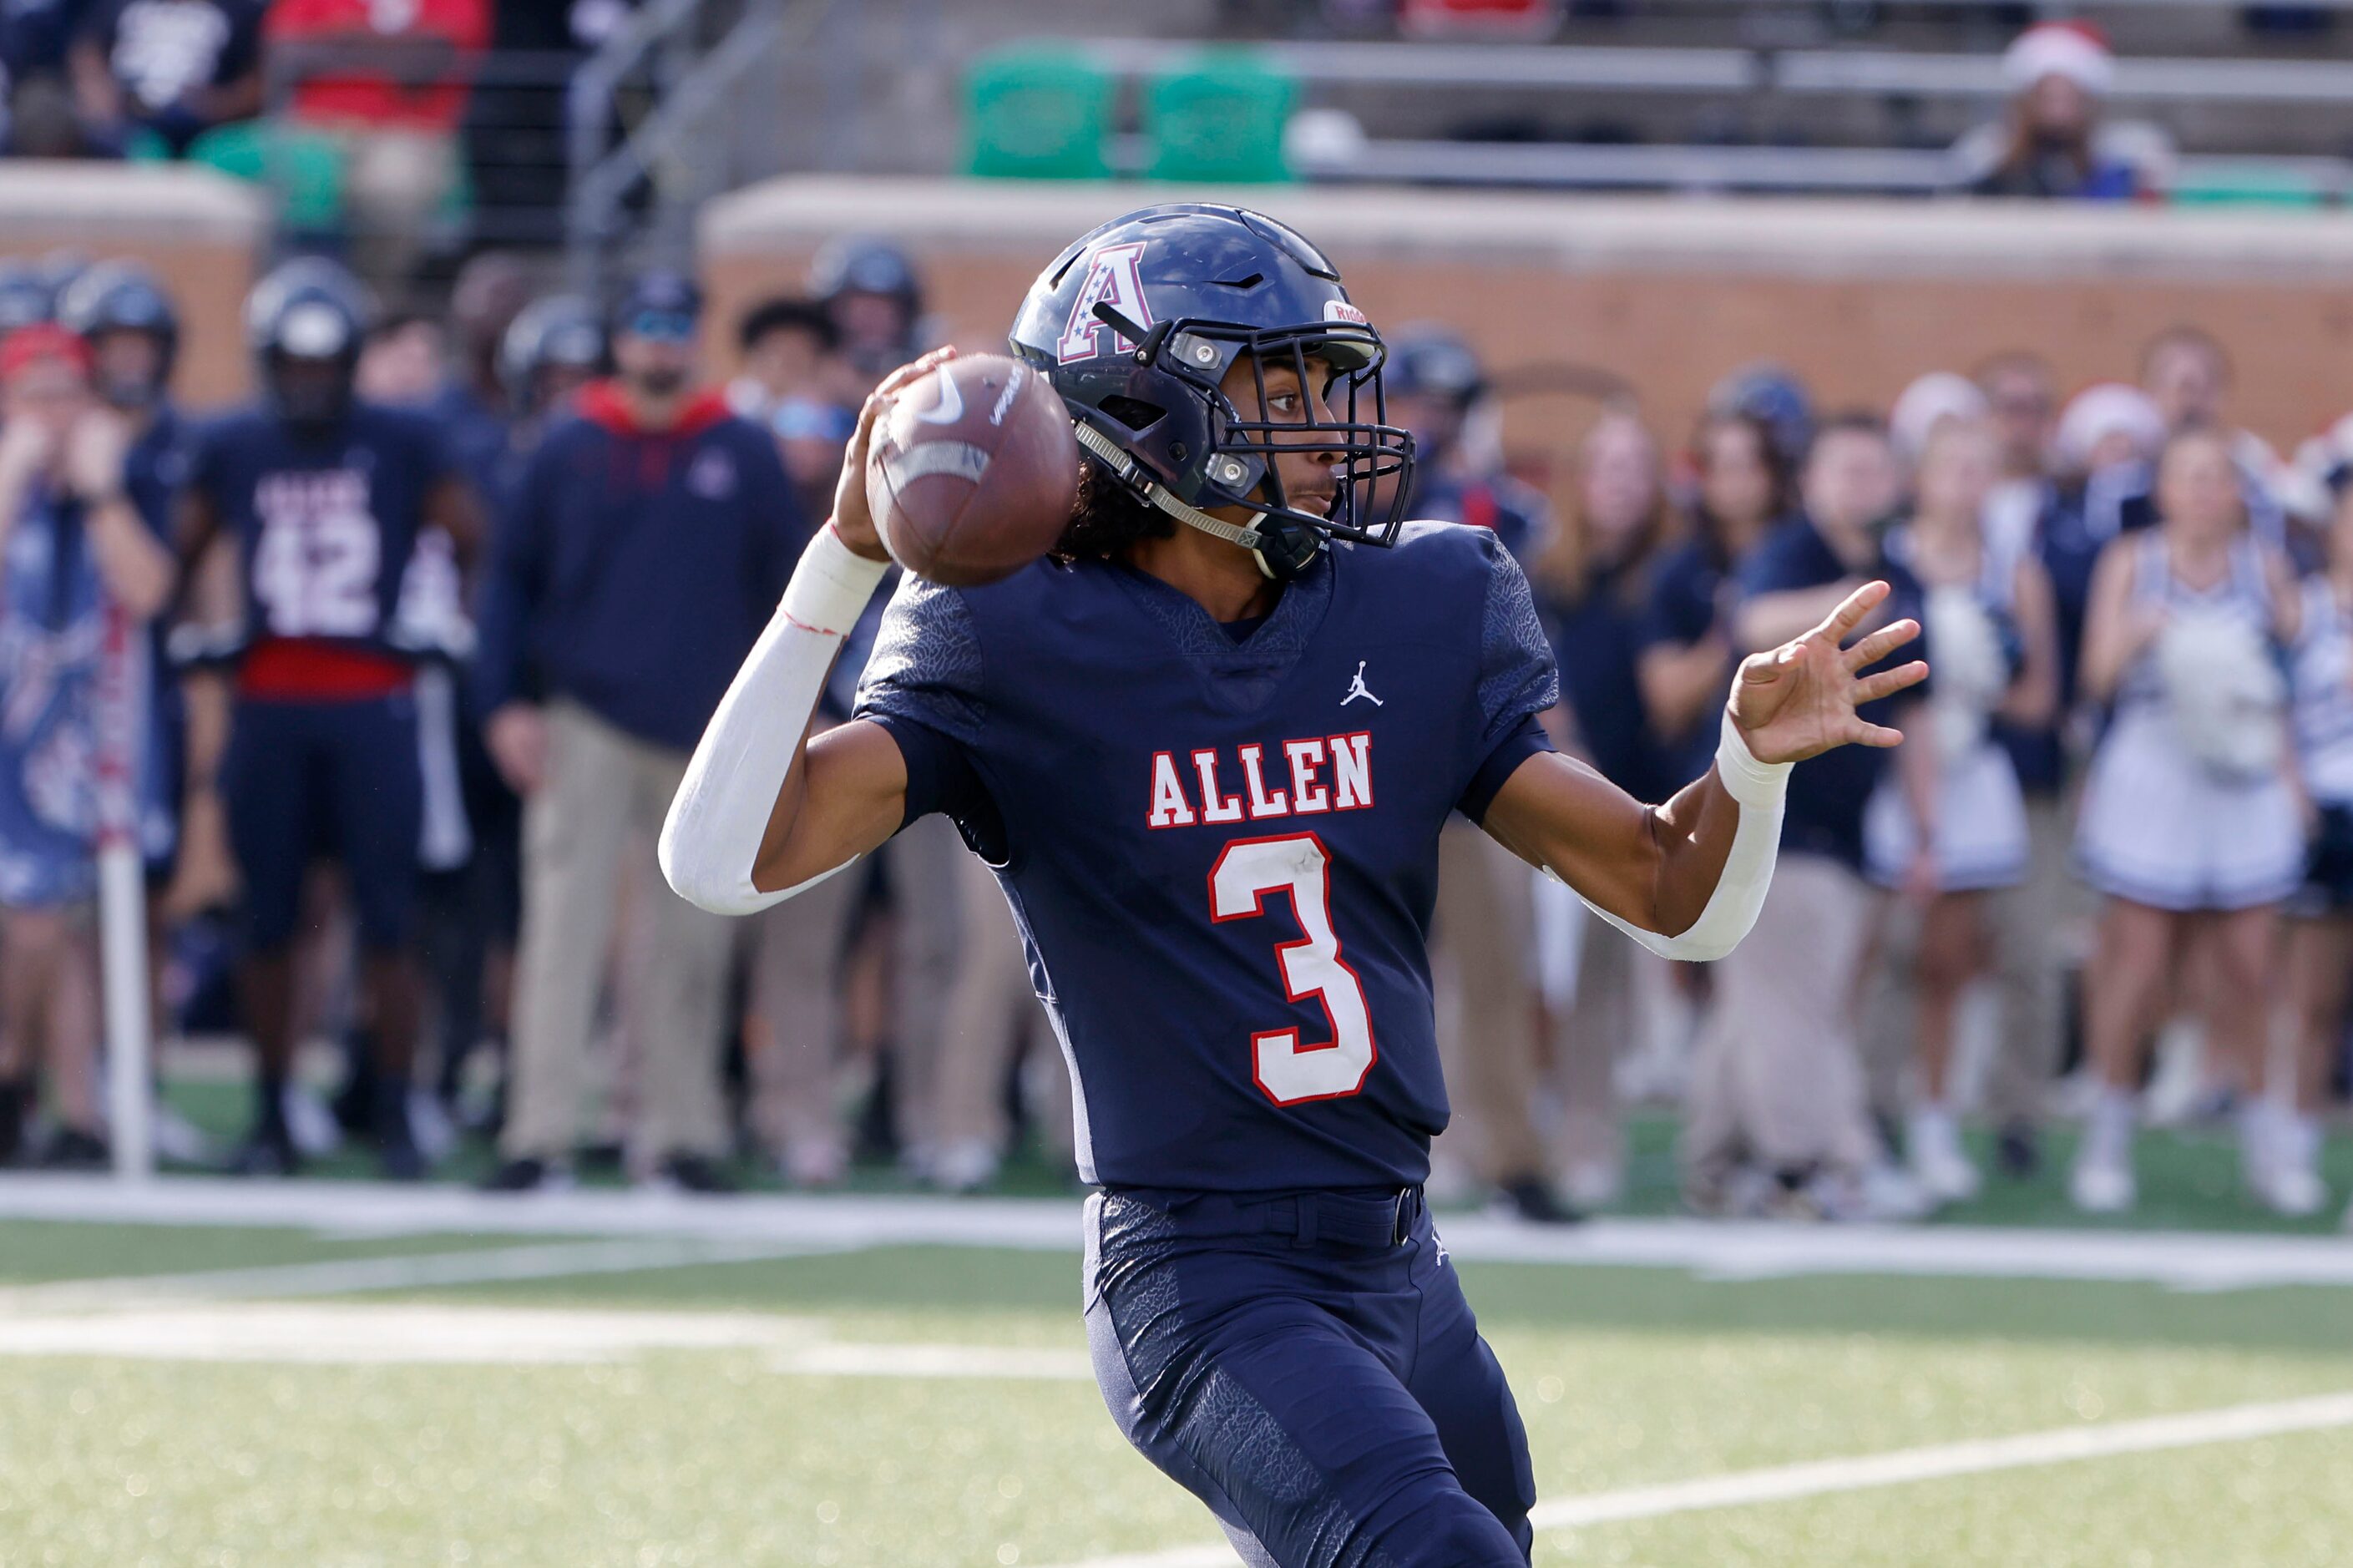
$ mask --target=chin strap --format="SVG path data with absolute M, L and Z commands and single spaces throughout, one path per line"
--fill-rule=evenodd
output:
M 1182 500 L 1160 484 L 1128 454 L 1107 437 L 1082 421 L 1072 422 L 1079 443 L 1090 455 L 1105 464 L 1124 482 L 1139 490 L 1149 503 L 1182 522 L 1250 552 L 1261 573 L 1272 579 L 1280 576 L 1261 552 L 1271 541 L 1259 530 L 1220 520 Z

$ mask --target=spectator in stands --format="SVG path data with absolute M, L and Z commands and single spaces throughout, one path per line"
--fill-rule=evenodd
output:
M 754 306 L 742 319 L 738 331 L 741 370 L 726 389 L 731 408 L 742 417 L 770 426 L 805 508 L 814 515 L 829 508 L 831 491 L 856 418 L 848 366 L 839 354 L 840 336 L 830 313 L 812 301 L 780 296 Z
M 556 294 L 535 300 L 519 312 L 501 340 L 496 368 L 506 408 L 510 411 L 509 444 L 511 452 L 533 448 L 549 421 L 568 412 L 575 396 L 605 372 L 607 352 L 606 324 L 590 302 L 578 295 Z
M 1687 1198 L 1704 1213 L 1791 1212 L 1832 1218 L 1894 1217 L 1918 1212 L 1918 1195 L 1909 1182 L 1887 1171 L 1868 1113 L 1851 1010 L 1873 902 L 1862 872 L 1862 817 L 1886 753 L 1852 747 L 1799 763 L 1788 782 L 1779 862 L 1758 924 L 1735 952 L 1714 966 L 1715 990 L 1694 1072 L 1683 1149 Z M 1882 425 L 1870 416 L 1848 415 L 1822 425 L 1803 468 L 1800 513 L 1774 531 L 1740 570 L 1733 641 L 1741 655 L 1774 647 L 1818 624 L 1855 587 L 1874 577 L 1895 589 L 1873 618 L 1880 623 L 1919 612 L 1919 587 L 1901 563 L 1886 559 L 1874 531 L 1897 504 L 1898 473 Z M 1915 703 L 1896 702 L 1865 710 L 1873 722 L 1905 725 Z
M 845 400 L 855 405 L 887 372 L 913 359 L 923 346 L 924 332 L 921 283 L 910 259 L 895 244 L 868 237 L 849 237 L 827 245 L 813 260 L 809 293 L 825 309 L 837 329 L 840 352 L 856 383 L 846 390 Z
M 105 799 L 110 725 L 100 711 L 111 686 L 131 702 L 142 700 L 129 662 L 136 652 L 108 638 L 112 616 L 143 621 L 161 608 L 171 588 L 171 558 L 126 491 L 123 466 L 131 435 L 123 418 L 92 396 L 90 352 L 79 337 L 51 324 L 16 330 L 0 350 L 0 694 L 6 698 L 0 727 L 0 1164 L 15 1157 L 37 1063 L 46 1067 L 58 1130 L 43 1154 L 49 1163 L 91 1167 L 106 1161 L 94 1071 L 100 1022 L 90 905 L 95 892 L 94 843 L 111 810 L 137 811 L 146 802 Z M 111 758 L 125 792 L 151 774 L 142 757 Z M 110 677 L 103 667 L 110 658 L 127 661 Z
M 964 855 L 953 863 L 954 891 L 960 903 L 961 921 L 955 974 L 947 994 L 934 1091 L 936 1150 L 928 1173 L 933 1184 L 946 1192 L 975 1192 L 994 1181 L 1012 1134 L 1008 1108 L 1034 1100 L 1049 1147 L 1066 1157 L 1070 1152 L 1071 1102 L 1067 1066 L 1032 988 L 1018 933 L 995 876 L 976 856 Z M 1009 1077 L 1024 1060 L 1028 1047 L 1042 1092 L 1028 1097 Z
M 2302 586 L 2302 624 L 2291 669 L 2297 760 L 2305 789 L 2314 804 L 2308 817 L 2305 885 L 2292 897 L 2287 976 L 2295 1013 L 2297 1055 L 2292 1104 L 2274 1131 L 2272 1160 L 2262 1195 L 2278 1212 L 2299 1216 L 2316 1213 L 2327 1200 L 2319 1170 L 2320 1122 L 2345 1047 L 2348 1003 L 2353 1003 L 2353 490 L 2341 462 L 2331 474 L 2337 488 L 2326 570 L 2306 578 Z
M 216 125 L 251 118 L 262 108 L 260 36 L 265 5 L 259 0 L 101 0 L 86 13 L 71 48 L 71 69 L 78 110 L 91 139 L 121 151 L 134 151 L 133 137 L 143 134 L 174 157 L 182 156 L 199 135 Z
M 466 105 L 470 67 L 490 44 L 490 0 L 408 0 L 390 5 L 375 0 L 274 0 L 262 26 L 273 68 L 296 81 L 288 111 L 293 121 L 338 135 L 344 146 L 346 197 L 352 210 L 353 257 L 357 268 L 386 293 L 396 293 L 408 277 L 435 216 L 457 192 L 461 166 L 458 133 Z
M 504 251 L 484 251 L 471 258 L 459 271 L 451 289 L 446 350 L 448 363 L 429 403 L 430 412 L 444 424 L 453 456 L 485 497 L 502 496 L 512 477 L 507 471 L 510 412 L 506 390 L 499 371 L 499 356 L 506 331 L 532 299 L 529 268 L 519 257 Z
M 2283 555 L 2247 529 L 2243 484 L 2224 433 L 2198 426 L 2172 433 L 2158 459 L 2158 525 L 2113 541 L 2102 552 L 2094 575 L 2081 669 L 2084 695 L 2116 707 L 2086 782 L 2076 846 L 2086 879 L 2106 898 L 2086 1002 L 2087 1050 L 2100 1084 L 2070 1184 L 2073 1200 L 2089 1213 L 2126 1211 L 2137 1199 L 2132 1161 L 2135 1108 L 2147 1038 L 2162 1019 L 2192 931 L 2209 932 L 2206 997 L 2210 1045 L 2242 1097 L 2241 1143 L 2252 1188 L 2262 1193 L 2273 1150 L 2272 1126 L 2254 1103 L 2263 1080 L 2272 954 L 2279 904 L 2303 879 L 2304 843 L 2274 652 L 2295 637 L 2301 605 Z
M 839 403 L 848 393 L 831 360 L 842 340 L 830 312 L 820 303 L 790 296 L 774 296 L 757 302 L 745 310 L 737 323 L 738 374 L 727 384 L 726 395 L 731 411 L 757 424 L 768 420 L 780 404 L 790 398 L 822 396 Z
M 1803 384 L 1784 367 L 1768 361 L 1747 365 L 1725 375 L 1710 391 L 1706 405 L 1708 415 L 1744 415 L 1756 419 L 1768 433 L 1784 470 L 1796 473 L 1810 451 L 1815 426 L 1811 399 Z
M 2031 854 L 2025 879 L 1989 907 L 2000 1021 L 1984 1085 L 1984 1108 L 1996 1127 L 1998 1166 L 2004 1174 L 2024 1178 L 2040 1169 L 2041 1126 L 2063 1036 L 2065 942 L 2053 939 L 2068 921 L 2076 884 L 2069 866 L 2071 771 L 2061 723 L 2072 707 L 2076 634 L 2094 550 L 2084 549 L 2079 482 L 2071 495 L 2060 483 L 2056 439 L 2056 387 L 2050 365 L 2036 354 L 2010 352 L 1985 362 L 1977 372 L 2000 444 L 2002 475 L 1986 501 L 1984 530 L 1988 552 L 2003 559 L 2031 555 L 2052 594 L 2052 706 L 2040 724 L 1997 711 L 1992 731 L 2009 752 L 2025 803 Z M 2060 604 L 2053 561 L 2075 574 L 2078 595 L 2072 613 Z
M 2029 27 L 2013 41 L 2002 58 L 2003 78 L 2011 94 L 2003 121 L 1971 132 L 1954 150 L 1966 186 L 1977 194 L 1998 196 L 2113 200 L 2131 198 L 2153 182 L 2123 150 L 2148 137 L 2104 124 L 2101 110 L 2114 75 L 2114 58 L 2101 31 L 2087 23 L 2058 20 Z
M 171 398 L 171 384 L 179 345 L 179 325 L 173 300 L 152 273 L 136 262 L 115 260 L 87 268 L 60 295 L 58 321 L 79 337 L 91 352 L 94 392 L 124 420 L 129 442 L 124 460 L 123 489 L 151 533 L 163 542 L 171 537 L 174 495 L 185 479 L 194 428 Z M 149 954 L 158 1036 L 164 1013 L 161 992 L 168 920 L 210 901 L 205 894 L 234 881 L 218 804 L 209 785 L 225 731 L 225 711 L 216 703 L 205 724 L 204 790 L 190 787 L 191 721 L 188 703 L 167 653 L 164 621 L 153 621 L 146 650 L 149 764 L 153 806 L 140 828 L 147 864 Z M 160 1104 L 154 1121 L 158 1152 L 202 1159 L 201 1134 Z
M 524 904 L 510 1105 L 494 1188 L 529 1190 L 565 1175 L 578 1133 L 585 1054 L 625 861 L 639 857 L 638 894 L 649 901 L 654 948 L 643 984 L 632 989 L 633 1033 L 647 1049 L 644 1116 L 629 1152 L 633 1172 L 696 1190 L 724 1190 L 726 1141 L 716 1072 L 731 927 L 671 895 L 651 865 L 650 846 L 697 736 L 772 610 L 807 533 L 770 439 L 694 384 L 701 295 L 682 275 L 653 271 L 631 284 L 613 321 L 614 380 L 591 385 L 541 445 L 497 533 L 482 604 L 478 679 L 491 752 L 524 801 Z
M 2240 476 L 2248 525 L 2273 545 L 2285 542 L 2285 514 L 2270 481 L 2280 462 L 2269 446 L 2253 433 L 2230 426 L 2224 408 L 2233 378 L 2232 363 L 2222 344 L 2203 329 L 2185 324 L 2169 328 L 2151 339 L 2143 350 L 2140 387 L 2167 433 L 2208 428 L 2224 433 Z M 2154 452 L 2150 449 L 2133 460 L 2095 467 L 2086 484 L 2084 503 L 2087 532 L 2103 542 L 2121 533 L 2151 527 L 2157 521 Z
M 1528 868 L 1466 819 L 1453 817 L 1441 833 L 1432 952 L 1445 1018 L 1439 1036 L 1456 1117 L 1432 1148 L 1440 1187 L 1480 1184 L 1525 1217 L 1545 1223 L 1567 1216 L 1552 1190 L 1545 1150 L 1535 1118 L 1539 1058 L 1535 981 L 1528 934 L 1533 916 Z M 1413 433 L 1418 456 L 1407 515 L 1489 528 L 1521 560 L 1531 562 L 1549 542 L 1551 518 L 1544 497 L 1504 473 L 1484 369 L 1469 343 L 1451 329 L 1431 323 L 1408 323 L 1389 335 L 1386 376 L 1391 418 Z
M 1978 419 L 1947 418 L 1929 434 L 1915 476 L 1913 513 L 1889 531 L 1882 548 L 1908 569 L 1926 595 L 1924 623 L 1936 684 L 1925 704 L 1925 718 L 1872 796 L 1864 821 L 1867 864 L 1873 880 L 1907 895 L 1882 924 L 1867 1023 L 1866 1058 L 1914 1069 L 1905 1148 L 1914 1178 L 1933 1202 L 1962 1202 L 1977 1194 L 1980 1175 L 1962 1149 L 1953 1096 L 1953 1049 L 1959 994 L 1984 968 L 1998 932 L 2018 926 L 1990 907 L 2027 879 L 2030 844 L 2024 800 L 2011 756 L 1990 730 L 1997 715 L 2031 727 L 2047 725 L 2057 696 L 2053 617 L 2049 582 L 2024 539 L 1998 549 L 1983 527 L 1986 500 L 2000 473 L 2000 443 L 1991 425 Z
M 1720 714 L 1736 663 L 1725 606 L 1737 569 L 1792 506 L 1790 477 L 1767 426 L 1753 415 L 1713 414 L 1704 418 L 1693 444 L 1692 461 L 1697 478 L 1690 535 L 1661 556 L 1638 631 L 1638 679 L 1650 728 L 1669 756 L 1669 775 L 1687 780 L 1702 776 L 1713 761 Z
M 1657 443 L 1630 410 L 1610 410 L 1587 433 L 1578 453 L 1575 511 L 1566 519 L 1532 574 L 1537 602 L 1559 664 L 1570 744 L 1612 782 L 1644 802 L 1664 801 L 1682 784 L 1645 712 L 1638 670 L 1641 627 L 1659 561 L 1673 528 Z M 1582 921 L 1573 1006 L 1554 1024 L 1552 1053 L 1563 1118 L 1558 1152 L 1569 1192 L 1588 1203 L 1614 1198 L 1622 1180 L 1623 1150 L 1614 1090 L 1617 1056 L 1643 1037 L 1648 1022 L 1637 994 L 1658 962 L 1606 921 Z
M 355 387 L 361 396 L 374 403 L 422 409 L 441 385 L 447 344 L 446 331 L 440 316 L 422 310 L 387 313 L 370 325 L 355 374 Z

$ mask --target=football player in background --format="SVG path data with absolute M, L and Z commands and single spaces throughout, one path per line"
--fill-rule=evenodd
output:
M 223 532 L 236 542 L 246 624 L 220 786 L 244 889 L 240 1002 L 260 1060 L 254 1126 L 236 1166 L 247 1173 L 290 1173 L 298 1157 L 285 1121 L 284 1090 L 294 1056 L 292 950 L 305 874 L 313 856 L 329 854 L 342 865 L 359 926 L 361 986 L 378 1055 L 375 1131 L 385 1174 L 404 1179 L 422 1173 L 405 1104 L 417 1026 L 418 987 L 410 949 L 423 806 L 413 658 L 393 639 L 398 595 L 420 532 L 441 527 L 464 556 L 481 535 L 480 510 L 429 416 L 358 401 L 353 383 L 370 307 L 357 283 L 329 261 L 301 258 L 267 276 L 248 298 L 245 321 L 263 393 L 259 403 L 210 429 L 196 447 L 176 529 L 183 584 Z
M 1788 764 L 1833 746 L 1897 742 L 1854 710 L 1920 679 L 1922 665 L 1863 673 L 1917 630 L 1906 621 L 1839 646 L 1886 592 L 1867 584 L 1805 637 L 1747 662 L 1726 710 L 1715 768 L 1662 807 L 1644 806 L 1553 750 L 1535 717 L 1557 700 L 1556 673 L 1519 567 L 1489 531 L 1403 522 L 1405 484 L 1371 506 L 1376 481 L 1410 477 L 1411 437 L 1382 417 L 1382 342 L 1321 252 L 1281 223 L 1230 207 L 1181 205 L 1134 213 L 1080 239 L 1040 276 L 1018 313 L 1013 349 L 1064 397 L 1085 456 L 1078 508 L 1050 558 L 983 589 L 902 583 L 850 721 L 804 741 L 828 666 L 887 564 L 864 494 L 873 422 L 949 350 L 894 373 L 864 406 L 830 524 L 813 540 L 775 618 L 712 719 L 664 827 L 661 862 L 674 887 L 706 908 L 746 913 L 791 896 L 935 810 L 998 870 L 1072 1073 L 1086 1216 L 1085 1313 L 1103 1395 L 1132 1443 L 1212 1509 L 1250 1561 L 1501 1568 L 1528 1562 L 1534 1485 L 1522 1423 L 1420 1200 L 1430 1138 L 1446 1124 L 1426 952 L 1441 826 L 1456 808 L 1657 951 L 1694 959 L 1725 952 L 1750 925 L 1770 874 Z

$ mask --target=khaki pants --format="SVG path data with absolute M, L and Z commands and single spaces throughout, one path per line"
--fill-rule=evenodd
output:
M 717 1074 L 721 1011 L 732 936 L 728 919 L 699 910 L 673 894 L 647 853 L 685 769 L 688 755 L 629 736 L 575 703 L 559 700 L 547 707 L 548 776 L 526 804 L 523 829 L 523 903 L 513 1034 L 512 1084 L 502 1152 L 510 1157 L 567 1157 L 579 1136 L 588 1036 L 608 952 L 625 852 L 646 860 L 636 870 L 649 944 L 642 977 L 624 989 L 628 1032 L 642 1046 L 642 1114 L 630 1140 L 631 1168 L 644 1171 L 674 1153 L 721 1154 L 726 1144 Z
M 1645 1022 L 1638 991 L 1638 964 L 1652 958 L 1622 931 L 1599 917 L 1588 915 L 1580 927 L 1578 967 L 1573 1005 L 1553 1022 L 1550 1070 L 1562 1111 L 1556 1163 L 1562 1173 L 1593 1166 L 1616 1170 L 1624 1157 L 1614 1072 L 1620 1055 L 1638 1046 Z
M 2072 904 L 2084 891 L 2071 867 L 2072 817 L 2062 798 L 2043 793 L 2027 797 L 2027 812 L 2031 850 L 2027 881 L 1997 896 L 1989 910 L 2000 1004 L 1997 1042 L 1986 1083 L 1985 1110 L 2000 1124 L 2038 1125 L 2044 1117 L 2051 1082 L 2057 1070 L 2064 1028 L 2064 946 L 2060 938 Z
M 849 1141 L 839 1100 L 843 949 L 871 869 L 862 862 L 762 914 L 755 943 L 753 1009 L 764 1030 L 753 1042 L 754 1129 L 773 1153 L 807 1144 L 839 1147 Z M 958 860 L 970 859 L 948 818 L 934 815 L 908 827 L 880 850 L 894 899 L 892 1028 L 893 1119 L 902 1148 L 920 1158 L 936 1138 L 936 1087 L 944 1011 L 958 952 L 962 917 L 954 885 Z
M 1983 907 L 1999 1006 L 1996 1041 L 1985 1079 L 1984 1110 L 1999 1124 L 2039 1124 L 2059 1054 L 2063 1023 L 2063 948 L 2058 939 L 2073 880 L 2069 850 L 2073 826 L 2056 798 L 2033 795 L 2026 806 L 2032 850 L 2026 881 L 1989 893 Z M 1867 962 L 1861 1024 L 1869 1106 L 1881 1118 L 1896 1121 L 1907 1110 L 1917 1013 L 1915 975 L 1922 931 L 1919 910 L 1896 899 L 1883 897 Z
M 1857 1170 L 1878 1158 L 1878 1143 L 1868 1120 L 1852 1013 L 1865 928 L 1876 900 L 1862 879 L 1836 860 L 1811 854 L 1785 854 L 1780 859 L 1756 926 L 1735 952 L 1713 966 L 1714 997 L 1700 1039 L 1683 1139 L 1683 1159 L 1688 1179 L 1710 1183 L 1748 1160 L 1778 1172 L 1819 1164 Z
M 892 892 L 896 937 L 891 1034 L 894 1121 L 902 1152 L 918 1165 L 940 1142 L 936 1088 L 948 995 L 954 982 L 964 922 L 958 889 L 959 863 L 971 858 L 949 817 L 935 813 L 906 827 L 881 850 Z
M 976 1142 L 1002 1154 L 1009 1137 L 1003 1089 L 1025 1040 L 1042 1041 L 1038 1115 L 1049 1147 L 1067 1152 L 1071 1135 L 1068 1071 L 1033 990 L 1015 924 L 995 876 L 977 857 L 961 853 L 953 865 L 964 937 L 946 1003 L 934 1090 L 936 1138 L 942 1150 Z
M 1439 1033 L 1442 1066 L 1453 1112 L 1450 1126 L 1434 1145 L 1433 1154 L 1455 1161 L 1486 1182 L 1497 1184 L 1543 1176 L 1546 1160 L 1531 1115 L 1537 1082 L 1535 1006 L 1530 952 L 1533 918 L 1530 868 L 1478 827 L 1463 820 L 1451 820 L 1441 833 L 1432 952 L 1441 980 Z
M 846 931 L 864 884 L 863 865 L 855 865 L 758 915 L 751 921 L 753 1036 L 748 1042 L 752 1129 L 771 1154 L 807 1153 L 815 1166 L 846 1166 L 849 1151 L 839 1098 L 842 1047 L 840 970 Z

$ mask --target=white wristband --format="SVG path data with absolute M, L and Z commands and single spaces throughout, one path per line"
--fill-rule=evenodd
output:
M 1781 806 L 1793 763 L 1760 763 L 1750 751 L 1728 708 L 1723 716 L 1715 763 L 1720 781 L 1729 795 L 1743 807 L 1762 810 Z
M 861 616 L 891 563 L 872 560 L 854 552 L 841 539 L 830 519 L 807 545 L 789 582 L 780 605 L 786 615 L 800 626 L 827 636 L 845 637 Z

